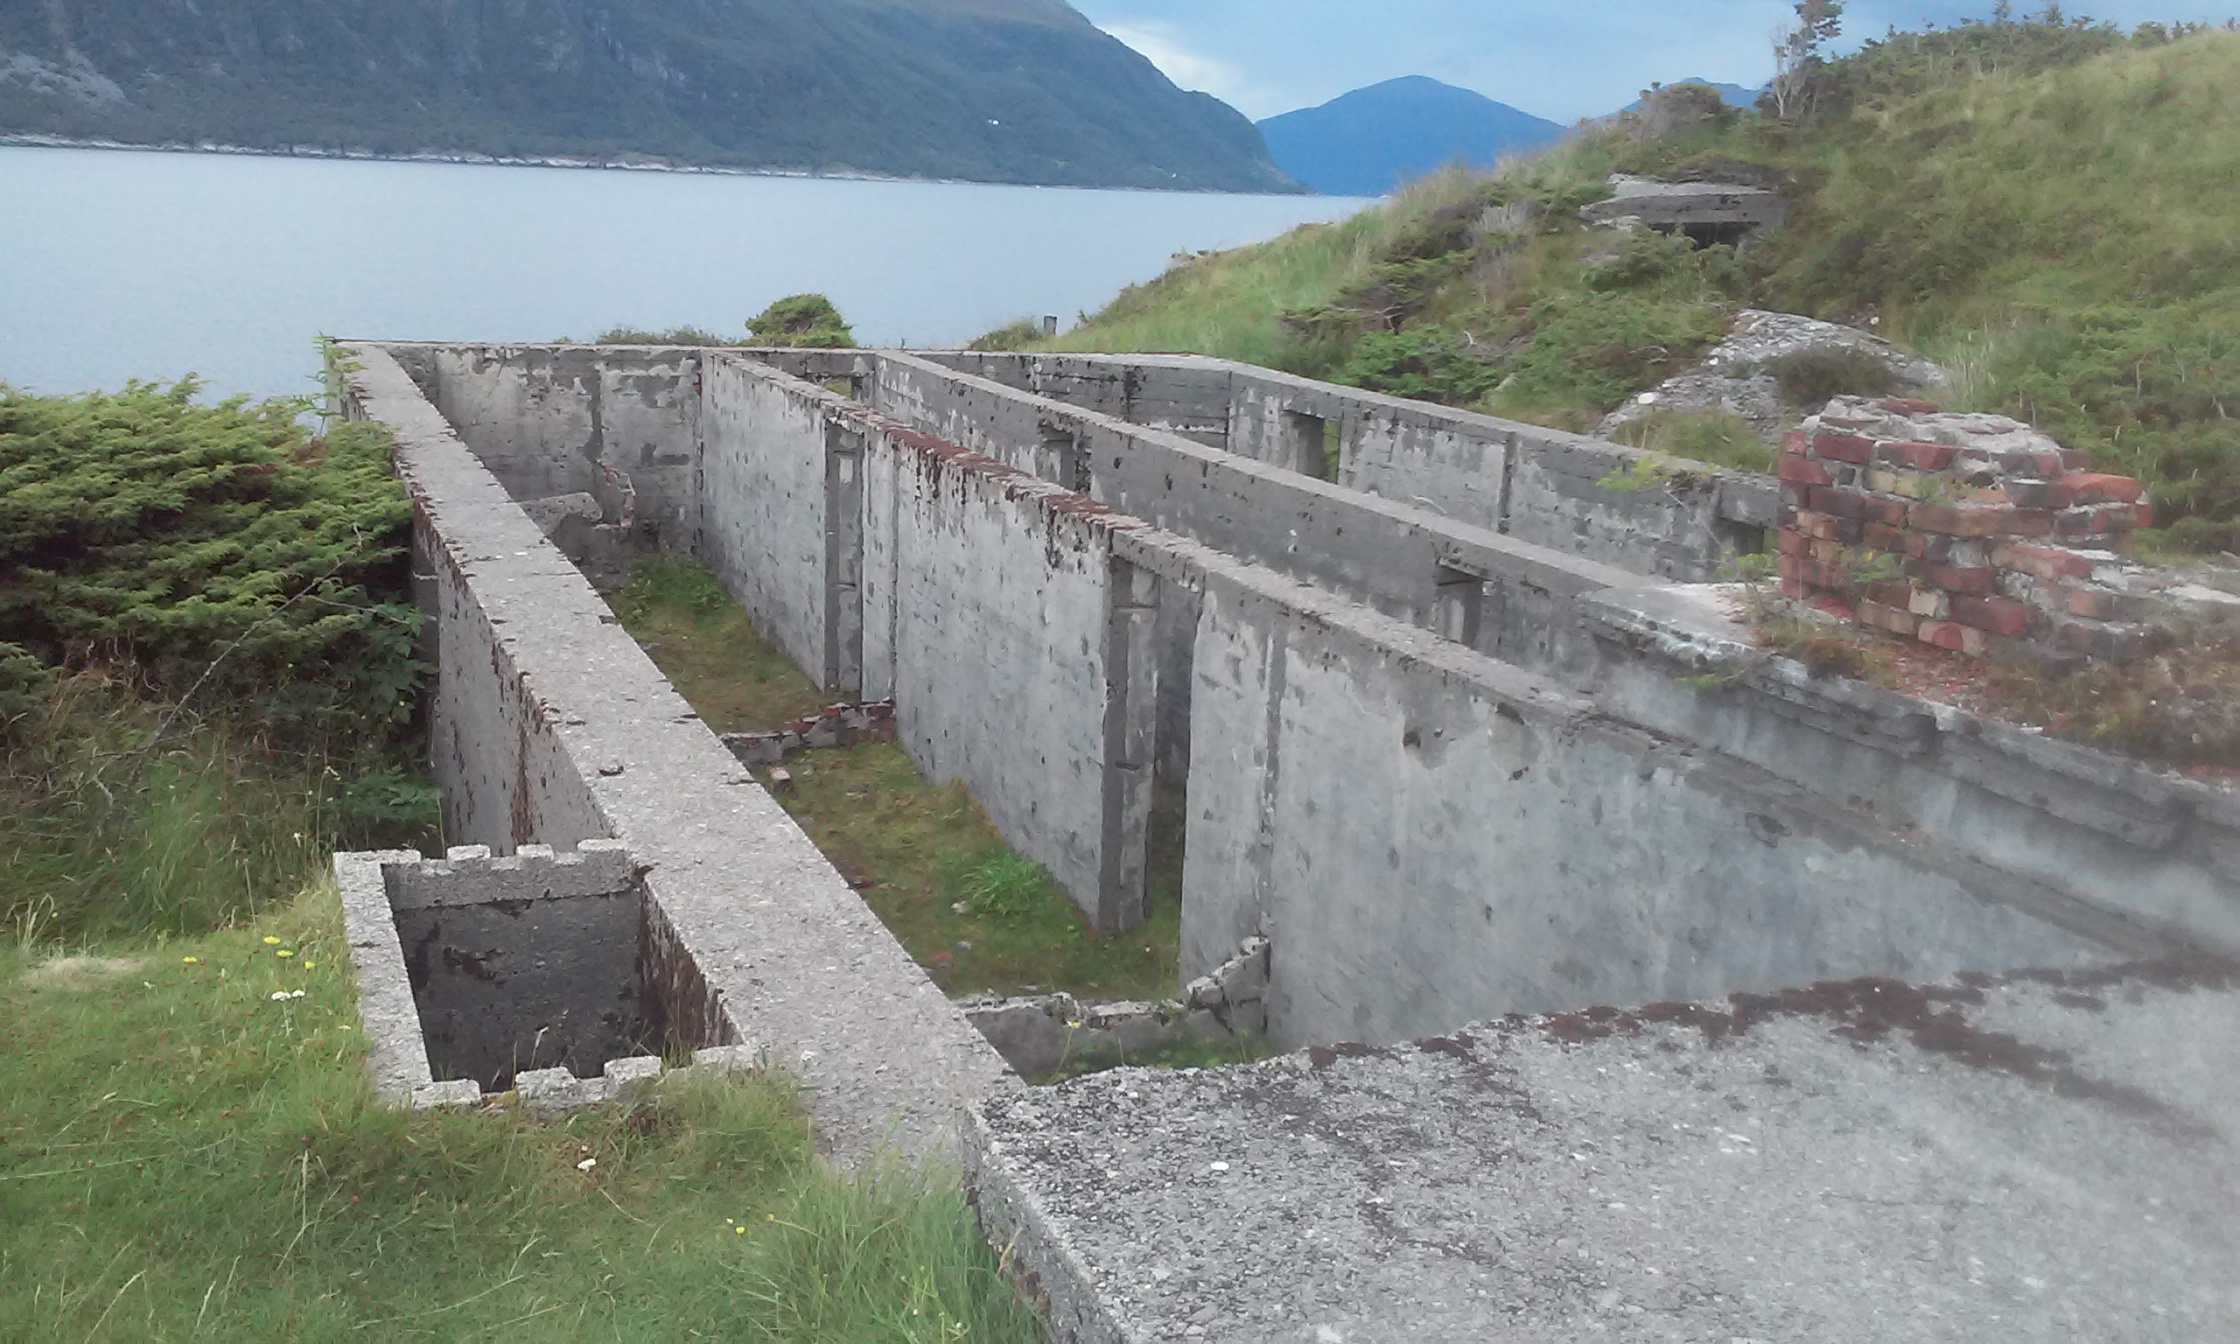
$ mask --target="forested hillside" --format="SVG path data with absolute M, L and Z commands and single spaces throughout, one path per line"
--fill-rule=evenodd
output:
M 155 4 L 118 0 L 0 0 L 0 133 L 350 151 L 615 158 L 749 168 L 1188 190 L 1296 191 L 1271 162 L 1251 122 L 1215 99 L 1177 89 L 1148 62 L 1057 0 L 517 0 L 504 4 L 414 0 L 232 0 Z
M 1812 98 L 1789 116 L 1727 110 L 1671 135 L 1625 115 L 1495 176 L 1442 175 L 1341 226 L 1311 226 L 1263 246 L 1192 261 L 1127 294 L 1061 342 L 1068 349 L 1203 351 L 1568 428 L 1587 428 L 1620 403 L 1689 366 L 1747 306 L 1795 312 L 1865 326 L 1939 360 L 1953 371 L 1947 404 L 2016 414 L 2152 486 L 2169 545 L 2240 551 L 2240 163 L 2240 34 L 2144 28 L 2132 34 L 2081 22 L 2003 21 L 1887 38 L 1848 58 L 1813 66 Z M 1789 226 L 1746 252 L 1582 225 L 1579 208 L 1608 195 L 1611 171 L 1752 180 L 1779 188 L 1791 205 Z

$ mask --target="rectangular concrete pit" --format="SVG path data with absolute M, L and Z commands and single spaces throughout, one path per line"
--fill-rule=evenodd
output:
M 447 862 L 388 866 L 384 871 L 390 904 L 436 1082 L 470 1078 L 491 1093 L 510 1090 L 516 1074 L 561 1067 L 579 1079 L 598 1078 L 610 1060 L 664 1054 L 669 1048 L 713 1043 L 675 1039 L 654 988 L 666 978 L 646 964 L 660 953 L 648 936 L 647 897 L 626 853 L 597 849 L 566 866 L 535 853 L 494 861 L 484 849 L 457 849 Z
M 517 1088 L 532 1109 L 546 1112 L 596 1103 L 662 1071 L 662 1057 L 689 1050 L 727 1068 L 742 1062 L 724 1024 L 697 1010 L 703 984 L 700 970 L 643 884 L 641 869 L 619 842 L 590 840 L 573 854 L 529 845 L 510 858 L 493 858 L 483 846 L 454 848 L 441 862 L 407 852 L 338 855 L 336 870 L 376 1088 L 390 1102 L 419 1106 L 464 1103 Z

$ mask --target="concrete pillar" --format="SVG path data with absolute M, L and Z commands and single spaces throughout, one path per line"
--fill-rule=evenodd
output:
M 862 581 L 864 548 L 863 498 L 864 440 L 862 433 L 830 420 L 826 424 L 825 646 L 822 685 L 829 694 L 848 699 L 861 698 L 864 658 Z
M 1157 742 L 1159 650 L 1157 646 L 1160 582 L 1156 575 L 1115 557 L 1109 561 L 1108 612 L 1105 648 L 1107 695 L 1105 722 L 1104 808 L 1101 854 L 1102 862 L 1094 922 L 1098 929 L 1108 931 L 1137 927 L 1147 919 L 1147 850 Z

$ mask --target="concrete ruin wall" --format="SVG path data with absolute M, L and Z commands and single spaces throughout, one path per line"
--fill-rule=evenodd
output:
M 853 669 L 863 695 L 894 698 L 902 739 L 932 775 L 966 780 L 1016 848 L 1050 867 L 1094 919 L 1116 927 L 1138 914 L 1144 814 L 1157 758 L 1180 752 L 1190 788 L 1184 973 L 1206 971 L 1249 935 L 1276 940 L 1271 1010 L 1278 1041 L 1399 1036 L 1521 1007 L 1577 1007 L 1856 974 L 1927 974 L 2155 950 L 2158 930 L 2216 941 L 2232 928 L 2234 886 L 2190 822 L 2096 832 L 2063 814 L 2062 772 L 2021 752 L 2001 780 L 1872 728 L 1886 709 L 1796 713 L 1797 689 L 1740 676 L 1716 695 L 1681 686 L 1695 635 L 1642 627 L 1636 575 L 899 354 L 711 352 L 699 424 L 704 554 L 740 594 L 785 591 L 756 615 L 811 672 Z M 2103 899 L 2104 862 L 2080 880 L 2043 855 L 2175 834 L 2184 881 L 2145 900 Z M 1844 773 L 1847 752 L 1874 756 L 1851 773 L 1890 787 L 1862 808 Z M 733 511 L 762 520 L 735 546 L 724 532 Z M 1706 724 L 1684 695 L 1736 717 Z M 859 390 L 875 411 L 816 384 Z
M 1854 683 L 1819 678 L 1753 648 L 1714 590 L 1643 586 L 1638 575 L 1272 468 L 1002 389 L 966 374 L 930 375 L 923 360 L 899 355 L 883 363 L 876 387 L 889 410 L 1027 467 L 1041 438 L 1081 435 L 1098 498 L 1284 573 L 1561 682 L 1618 717 L 1724 752 L 1821 797 L 1866 803 L 1887 823 L 1930 835 L 1978 881 L 2009 885 L 2034 902 L 2058 895 L 2074 904 L 2068 918 L 2126 942 L 2135 933 L 2240 950 L 2240 797 L 2089 748 Z M 1474 619 L 1458 608 L 1476 600 Z
M 616 497 L 625 486 L 634 494 L 641 541 L 689 552 L 696 546 L 700 494 L 691 450 L 702 402 L 697 382 L 703 351 L 676 347 L 470 346 L 396 345 L 386 348 L 513 497 L 524 502 L 578 494 L 592 495 L 614 513 Z
M 661 915 L 647 935 L 686 948 L 702 982 L 658 986 L 662 995 L 715 1040 L 761 1042 L 779 1064 L 801 1076 L 821 1144 L 846 1161 L 864 1160 L 889 1144 L 923 1155 L 954 1154 L 959 1107 L 1004 1084 L 1008 1071 L 825 858 L 722 745 L 624 632 L 587 580 L 547 540 L 382 346 L 347 346 L 345 414 L 386 424 L 398 438 L 398 465 L 415 505 L 419 585 L 441 661 L 434 708 L 433 760 L 453 837 L 507 854 L 532 843 L 574 850 L 583 839 L 621 839 L 646 870 L 645 890 Z
M 1983 966 L 2087 965 L 2108 955 L 2096 938 L 2049 923 L 2047 907 L 2007 904 L 1892 841 L 1871 815 L 1801 798 L 1760 770 L 1671 743 L 1612 719 L 1546 681 L 1249 567 L 1218 566 L 1206 581 L 1193 708 L 1192 810 L 1184 898 L 1185 973 L 1257 930 L 1274 941 L 1277 971 L 1268 997 L 1273 1036 L 1281 1043 L 1405 1040 L 1488 1014 L 1686 998 L 1859 975 L 1934 976 Z
M 1625 571 L 1239 456 L 1037 396 L 1019 395 L 993 382 L 905 354 L 880 360 L 874 390 L 880 410 L 1025 471 L 1086 493 L 1101 504 L 1270 567 L 1529 668 L 1582 683 L 1591 677 L 1596 647 L 1573 606 L 1578 595 L 1636 581 Z
M 1648 454 L 1612 442 L 1338 386 L 1228 362 L 1187 357 L 933 353 L 924 357 L 1012 387 L 1147 427 L 1167 428 L 1238 455 L 1429 511 L 1449 519 L 1646 576 L 1708 582 L 1735 554 L 1757 550 L 1777 521 L 1778 491 L 1770 477 L 1721 470 L 1632 490 L 1602 483 L 1636 468 Z M 1335 425 L 1335 468 L 1324 455 L 1324 424 Z

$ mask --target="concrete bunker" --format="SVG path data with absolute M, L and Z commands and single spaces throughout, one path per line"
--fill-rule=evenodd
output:
M 562 1066 L 578 1078 L 597 1078 L 611 1059 L 664 1054 L 673 1042 L 647 963 L 659 954 L 648 944 L 646 894 L 624 855 L 601 851 L 568 866 L 519 859 L 503 869 L 483 851 L 458 850 L 443 864 L 390 865 L 384 869 L 385 885 L 435 1080 L 473 1079 L 488 1092 L 509 1091 L 517 1074 Z
M 668 419 L 654 457 L 693 469 L 635 478 L 641 506 L 698 522 L 649 540 L 707 565 L 774 645 L 826 691 L 891 705 L 896 742 L 930 781 L 964 783 L 1013 850 L 1043 866 L 1100 931 L 1140 921 L 1150 872 L 1162 858 L 1181 870 L 1181 979 L 1206 975 L 1254 936 L 1273 941 L 1266 1018 L 1277 1045 L 1400 1039 L 1501 1013 L 1678 999 L 1858 974 L 1934 975 L 2149 954 L 2228 919 L 2215 872 L 2228 804 L 2002 726 L 1752 659 L 1709 587 L 1658 585 L 1644 575 L 1704 576 L 1730 548 L 1720 526 L 1772 522 L 1773 483 L 1724 471 L 1669 491 L 1618 492 L 1599 483 L 1641 455 L 1614 445 L 1205 360 L 721 350 L 651 401 Z M 546 381 L 543 352 L 499 347 L 367 346 L 437 398 L 412 413 L 449 418 L 466 452 L 520 497 L 554 475 L 521 460 L 541 421 L 490 430 L 493 406 L 539 404 L 555 417 L 548 452 L 567 453 L 568 398 Z M 1298 470 L 1299 425 L 1342 428 L 1338 481 Z M 1192 431 L 1138 425 L 1024 388 L 1056 391 Z M 671 363 L 670 353 L 620 349 L 606 378 Z M 2123 818 L 2199 808 L 2209 832 Z M 2132 881 L 2145 850 L 2171 880 Z M 510 813 L 496 807 L 470 819 L 495 832 Z
M 501 859 L 482 846 L 453 848 L 443 861 L 402 852 L 339 855 L 337 872 L 378 1088 L 389 1100 L 418 1106 L 474 1103 L 489 1095 L 518 1091 L 536 1110 L 551 1111 L 598 1103 L 662 1072 L 665 1060 L 729 1045 L 701 1014 L 679 1008 L 702 982 L 698 968 L 647 891 L 639 867 L 619 842 L 590 840 L 568 855 L 534 845 Z M 736 1049 L 705 1061 L 736 1062 Z

